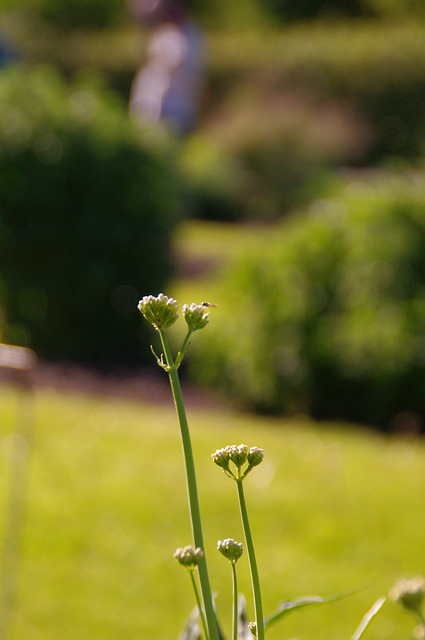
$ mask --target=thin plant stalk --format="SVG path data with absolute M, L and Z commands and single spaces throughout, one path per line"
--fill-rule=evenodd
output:
M 248 556 L 255 610 L 256 636 L 258 640 L 265 640 L 265 633 L 263 613 L 261 591 L 257 564 L 256 559 L 255 552 L 248 515 L 243 486 L 243 479 L 239 478 L 236 482 L 238 491 L 239 504 L 244 533 L 247 552 Z
M 236 565 L 233 561 L 231 564 L 232 572 L 233 596 L 233 613 L 232 620 L 233 624 L 232 625 L 233 631 L 232 640 L 238 640 L 238 589 L 236 569 Z
M 205 638 L 209 638 L 208 630 L 204 612 L 198 588 L 196 582 L 194 571 L 189 571 L 193 588 L 197 605 L 202 626 Z
M 374 604 L 371 608 L 365 615 L 362 620 L 360 625 L 356 630 L 351 639 L 352 640 L 360 640 L 364 632 L 371 622 L 372 620 L 382 607 L 386 600 L 386 597 L 380 597 Z
M 177 368 L 164 330 L 159 330 L 167 366 L 172 392 L 180 427 L 185 465 L 190 515 L 193 539 L 195 547 L 199 547 L 203 550 L 204 554 L 198 566 L 202 597 L 208 631 L 207 640 L 219 640 L 218 628 L 214 608 L 206 560 L 198 495 L 195 467 L 190 435 L 183 397 Z

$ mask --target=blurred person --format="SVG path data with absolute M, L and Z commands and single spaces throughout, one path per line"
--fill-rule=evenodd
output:
M 134 18 L 150 32 L 147 49 L 146 61 L 136 75 L 131 88 L 129 109 L 132 115 L 142 123 L 164 123 L 180 135 L 186 135 L 195 128 L 198 120 L 200 100 L 203 81 L 204 53 L 204 41 L 202 32 L 189 16 L 186 10 L 178 0 L 129 0 L 129 8 Z

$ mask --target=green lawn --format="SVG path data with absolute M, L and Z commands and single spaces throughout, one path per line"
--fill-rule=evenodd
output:
M 11 439 L 17 408 L 25 400 L 11 388 L 0 388 L 0 508 L 4 514 L 11 460 L 27 462 L 29 474 L 27 509 L 18 579 L 18 597 L 14 622 L 8 640 L 90 640 L 174 640 L 193 602 L 188 578 L 172 557 L 175 548 L 190 542 L 181 450 L 173 407 L 104 400 L 50 391 L 37 391 L 33 401 L 34 420 L 28 456 L 23 438 Z M 263 587 L 266 614 L 282 600 L 304 594 L 332 595 L 352 590 L 364 590 L 338 602 L 294 613 L 268 633 L 268 639 L 337 640 L 349 639 L 366 610 L 401 575 L 425 574 L 424 547 L 425 515 L 425 445 L 423 441 L 388 438 L 365 430 L 312 423 L 307 420 L 276 420 L 237 414 L 223 407 L 212 410 L 190 410 L 208 557 L 213 588 L 218 593 L 217 606 L 227 629 L 230 615 L 230 573 L 226 562 L 215 550 L 216 540 L 225 537 L 241 538 L 234 485 L 209 459 L 212 451 L 233 442 L 264 447 L 266 461 L 247 479 L 246 488 Z M 387 604 L 364 637 L 379 640 L 408 638 L 412 620 L 391 604 Z M 240 587 L 249 597 L 249 580 L 243 557 L 240 563 Z

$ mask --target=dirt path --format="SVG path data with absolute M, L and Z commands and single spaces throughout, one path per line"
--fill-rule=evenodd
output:
M 51 389 L 59 391 L 79 393 L 90 395 L 128 399 L 134 401 L 138 401 L 172 405 L 172 398 L 167 375 L 160 371 L 156 372 L 148 368 L 140 369 L 117 369 L 112 372 L 106 372 L 70 363 L 56 363 L 40 361 L 28 369 L 19 369 L 0 366 L 0 385 L 12 384 L 27 385 L 36 389 Z M 201 408 L 222 405 L 223 401 L 210 391 L 201 389 L 190 383 L 184 383 L 183 387 L 185 398 L 189 406 Z

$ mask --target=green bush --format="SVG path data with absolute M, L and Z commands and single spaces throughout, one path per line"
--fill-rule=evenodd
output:
M 9 68 L 0 74 L 0 309 L 3 340 L 31 346 L 44 356 L 89 361 L 130 361 L 138 359 L 144 350 L 140 340 L 140 323 L 136 308 L 138 294 L 162 289 L 170 272 L 170 236 L 181 213 L 180 186 L 172 166 L 172 150 L 169 145 L 142 134 L 133 127 L 122 104 L 93 81 L 81 80 L 68 87 L 56 73 L 48 69 Z
M 407 184 L 349 185 L 341 197 L 317 201 L 308 212 L 283 223 L 273 239 L 232 265 L 224 280 L 228 306 L 220 304 L 220 313 L 202 343 L 205 348 L 196 371 L 205 381 L 222 387 L 227 393 L 249 407 L 268 412 L 307 412 L 318 418 L 353 420 L 388 428 L 393 424 L 423 424 L 425 417 L 425 183 L 412 181 Z

